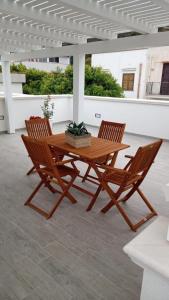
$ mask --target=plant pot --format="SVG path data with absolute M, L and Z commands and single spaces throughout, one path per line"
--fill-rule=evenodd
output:
M 91 146 L 91 135 L 90 133 L 80 136 L 76 136 L 68 132 L 65 132 L 65 142 L 72 146 L 72 147 L 76 148 L 80 148 L 87 147 Z
M 52 131 L 53 128 L 53 120 L 52 119 L 48 119 L 49 121 L 49 123 Z

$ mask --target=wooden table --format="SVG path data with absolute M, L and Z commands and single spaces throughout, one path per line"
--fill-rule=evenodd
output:
M 128 145 L 119 143 L 115 143 L 104 139 L 95 137 L 91 137 L 91 146 L 82 148 L 75 148 L 65 142 L 65 134 L 61 133 L 63 134 L 58 134 L 50 136 L 46 138 L 45 139 L 50 146 L 55 147 L 62 151 L 66 153 L 71 153 L 76 155 L 83 160 L 90 161 L 92 161 L 104 156 L 114 153 L 127 148 L 130 146 Z
M 98 177 L 99 182 L 101 180 L 100 175 L 100 171 L 99 173 L 98 167 L 95 162 L 98 159 L 104 156 L 107 156 L 111 154 L 125 149 L 129 147 L 129 145 L 119 143 L 115 143 L 111 141 L 100 138 L 95 137 L 91 137 L 91 146 L 82 148 L 75 148 L 65 142 L 65 135 L 63 132 L 62 134 L 58 134 L 50 136 L 46 138 L 45 139 L 49 145 L 63 152 L 65 152 L 65 154 L 72 154 L 78 156 L 79 160 L 87 163 L 93 168 Z M 73 187 L 93 197 L 95 195 L 94 194 L 87 190 L 79 186 L 74 184 Z

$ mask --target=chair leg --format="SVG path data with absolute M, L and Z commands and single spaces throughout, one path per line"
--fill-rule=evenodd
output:
M 32 172 L 33 174 L 33 172 L 35 169 L 34 165 L 27 173 L 28 174 L 25 174 L 29 176 Z
M 69 199 L 73 204 L 77 202 L 75 198 L 70 194 L 69 190 L 71 187 L 74 181 L 77 176 L 73 177 L 72 179 L 66 187 L 66 188 L 63 186 L 62 185 L 63 191 L 63 192 L 61 196 L 57 201 L 55 205 L 50 212 L 46 218 L 48 219 L 51 218 L 54 213 L 62 201 L 64 197 L 70 198 Z
M 98 197 L 98 196 L 100 193 L 102 189 L 102 185 L 99 185 L 99 186 L 94 196 L 89 204 L 89 205 L 86 210 L 86 211 L 90 211 L 94 205 Z
M 134 226 L 130 220 L 128 216 L 124 210 L 120 205 L 118 202 L 118 198 L 111 197 L 111 201 L 101 210 L 102 213 L 106 213 L 114 204 L 116 206 L 120 213 L 123 217 L 126 222 L 133 231 L 136 231 L 134 227 Z
M 42 179 L 35 189 L 32 193 L 27 200 L 24 205 L 28 205 L 29 206 L 36 211 L 47 218 L 48 219 L 52 216 L 55 211 L 60 204 L 64 197 L 67 197 L 71 202 L 73 204 L 77 202 L 75 198 L 70 194 L 69 190 L 71 187 L 74 181 L 77 176 L 74 176 L 70 182 L 65 186 L 66 185 L 61 186 L 62 190 L 63 188 L 63 193 L 61 193 L 61 195 L 54 207 L 53 207 L 49 213 L 40 208 L 33 204 L 31 202 L 33 198 L 43 184 L 47 187 L 49 188 L 49 190 L 54 191 L 50 189 L 52 188 L 50 187 L 54 188 L 47 182 L 46 178 L 42 178 Z
M 82 180 L 82 182 L 86 182 L 85 181 L 87 178 L 90 172 L 91 168 L 91 166 L 89 164 L 86 172 Z
M 57 191 L 50 183 L 46 183 L 45 186 L 46 187 L 50 190 L 53 194 L 57 192 Z
M 129 199 L 137 190 L 138 185 L 136 186 L 133 185 L 133 187 L 121 200 L 120 198 L 120 202 L 125 202 L 129 200 Z
M 151 212 L 156 214 L 157 216 L 157 213 L 150 203 L 146 197 L 143 193 L 138 186 L 134 186 L 132 190 L 126 195 L 125 196 L 124 198 L 120 199 L 120 202 L 126 202 L 134 193 L 135 192 L 137 191 L 140 196 L 143 200 L 146 205 L 150 210 Z
M 54 213 L 62 201 L 65 195 L 65 193 L 63 193 L 60 198 L 59 198 L 57 202 L 48 214 L 46 218 L 47 219 L 51 218 Z
M 143 199 L 144 202 L 150 210 L 150 211 L 156 215 L 158 215 L 156 211 L 152 206 L 146 197 L 140 189 L 141 188 L 137 188 L 137 191 L 142 199 Z
M 71 202 L 73 204 L 77 203 L 77 201 L 68 191 L 66 196 Z
M 32 193 L 27 200 L 24 205 L 28 205 L 31 201 L 40 188 L 44 183 L 42 179 L 40 182 Z
M 135 231 L 142 225 L 146 222 L 153 217 L 157 215 L 157 213 L 153 208 L 147 199 L 142 192 L 138 187 L 134 186 L 133 188 L 127 195 L 126 202 L 129 197 L 129 194 L 132 194 L 137 190 L 139 194 L 149 209 L 150 209 L 151 213 L 148 214 L 135 224 L 133 224 L 125 211 L 121 206 L 120 204 L 121 200 L 119 198 L 120 194 L 119 196 L 114 196 L 111 190 L 107 189 L 106 190 L 109 195 L 111 199 L 111 200 L 101 211 L 102 213 L 106 213 L 113 205 L 115 205 L 124 219 L 131 229 L 131 230 Z
M 66 192 L 65 196 L 69 199 L 72 204 L 78 203 L 77 202 L 77 201 L 72 195 L 69 191 L 69 190 L 72 186 L 77 176 L 76 174 L 74 177 L 72 177 L 71 181 L 67 184 L 66 188 L 65 192 L 66 190 Z

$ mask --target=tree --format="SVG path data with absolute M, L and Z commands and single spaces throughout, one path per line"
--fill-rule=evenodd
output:
M 121 87 L 117 82 L 116 80 L 111 74 L 100 67 L 91 67 L 88 65 L 86 65 L 85 72 L 85 95 L 100 96 L 119 97 L 123 97 L 123 91 Z
M 20 73 L 25 73 L 26 77 L 26 82 L 23 86 L 23 92 L 26 94 L 32 94 L 36 95 L 45 94 L 73 94 L 73 68 L 71 64 L 63 71 L 56 69 L 56 71 L 52 72 L 41 71 L 36 69 L 29 69 L 22 64 L 14 65 L 14 63 L 11 67 L 11 72 Z M 97 96 L 122 97 L 124 96 L 122 88 L 117 82 L 110 72 L 106 71 L 100 67 L 92 67 L 86 63 L 85 72 L 85 95 Z

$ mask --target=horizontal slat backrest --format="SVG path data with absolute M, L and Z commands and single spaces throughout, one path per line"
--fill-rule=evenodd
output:
M 131 172 L 132 176 L 134 176 L 137 174 L 143 174 L 143 175 L 147 173 L 153 162 L 161 146 L 162 142 L 161 138 L 160 140 L 157 141 L 148 145 L 141 147 L 137 150 L 135 157 L 133 159 L 128 171 Z
M 45 141 L 39 141 L 36 139 L 22 135 L 22 139 L 24 143 L 30 157 L 32 161 L 35 166 L 39 166 L 41 165 L 51 169 L 53 168 L 54 164 L 51 152 L 49 147 Z
M 102 120 L 98 135 L 99 138 L 108 139 L 106 140 L 111 140 L 111 141 L 120 143 L 122 140 L 124 133 L 125 128 L 125 124 L 121 123 L 118 123 L 106 121 Z
M 45 118 L 41 118 L 39 117 L 35 119 L 25 120 L 26 127 L 28 135 L 29 136 L 35 139 L 37 139 L 45 137 L 52 135 L 52 133 L 50 125 L 49 120 Z

